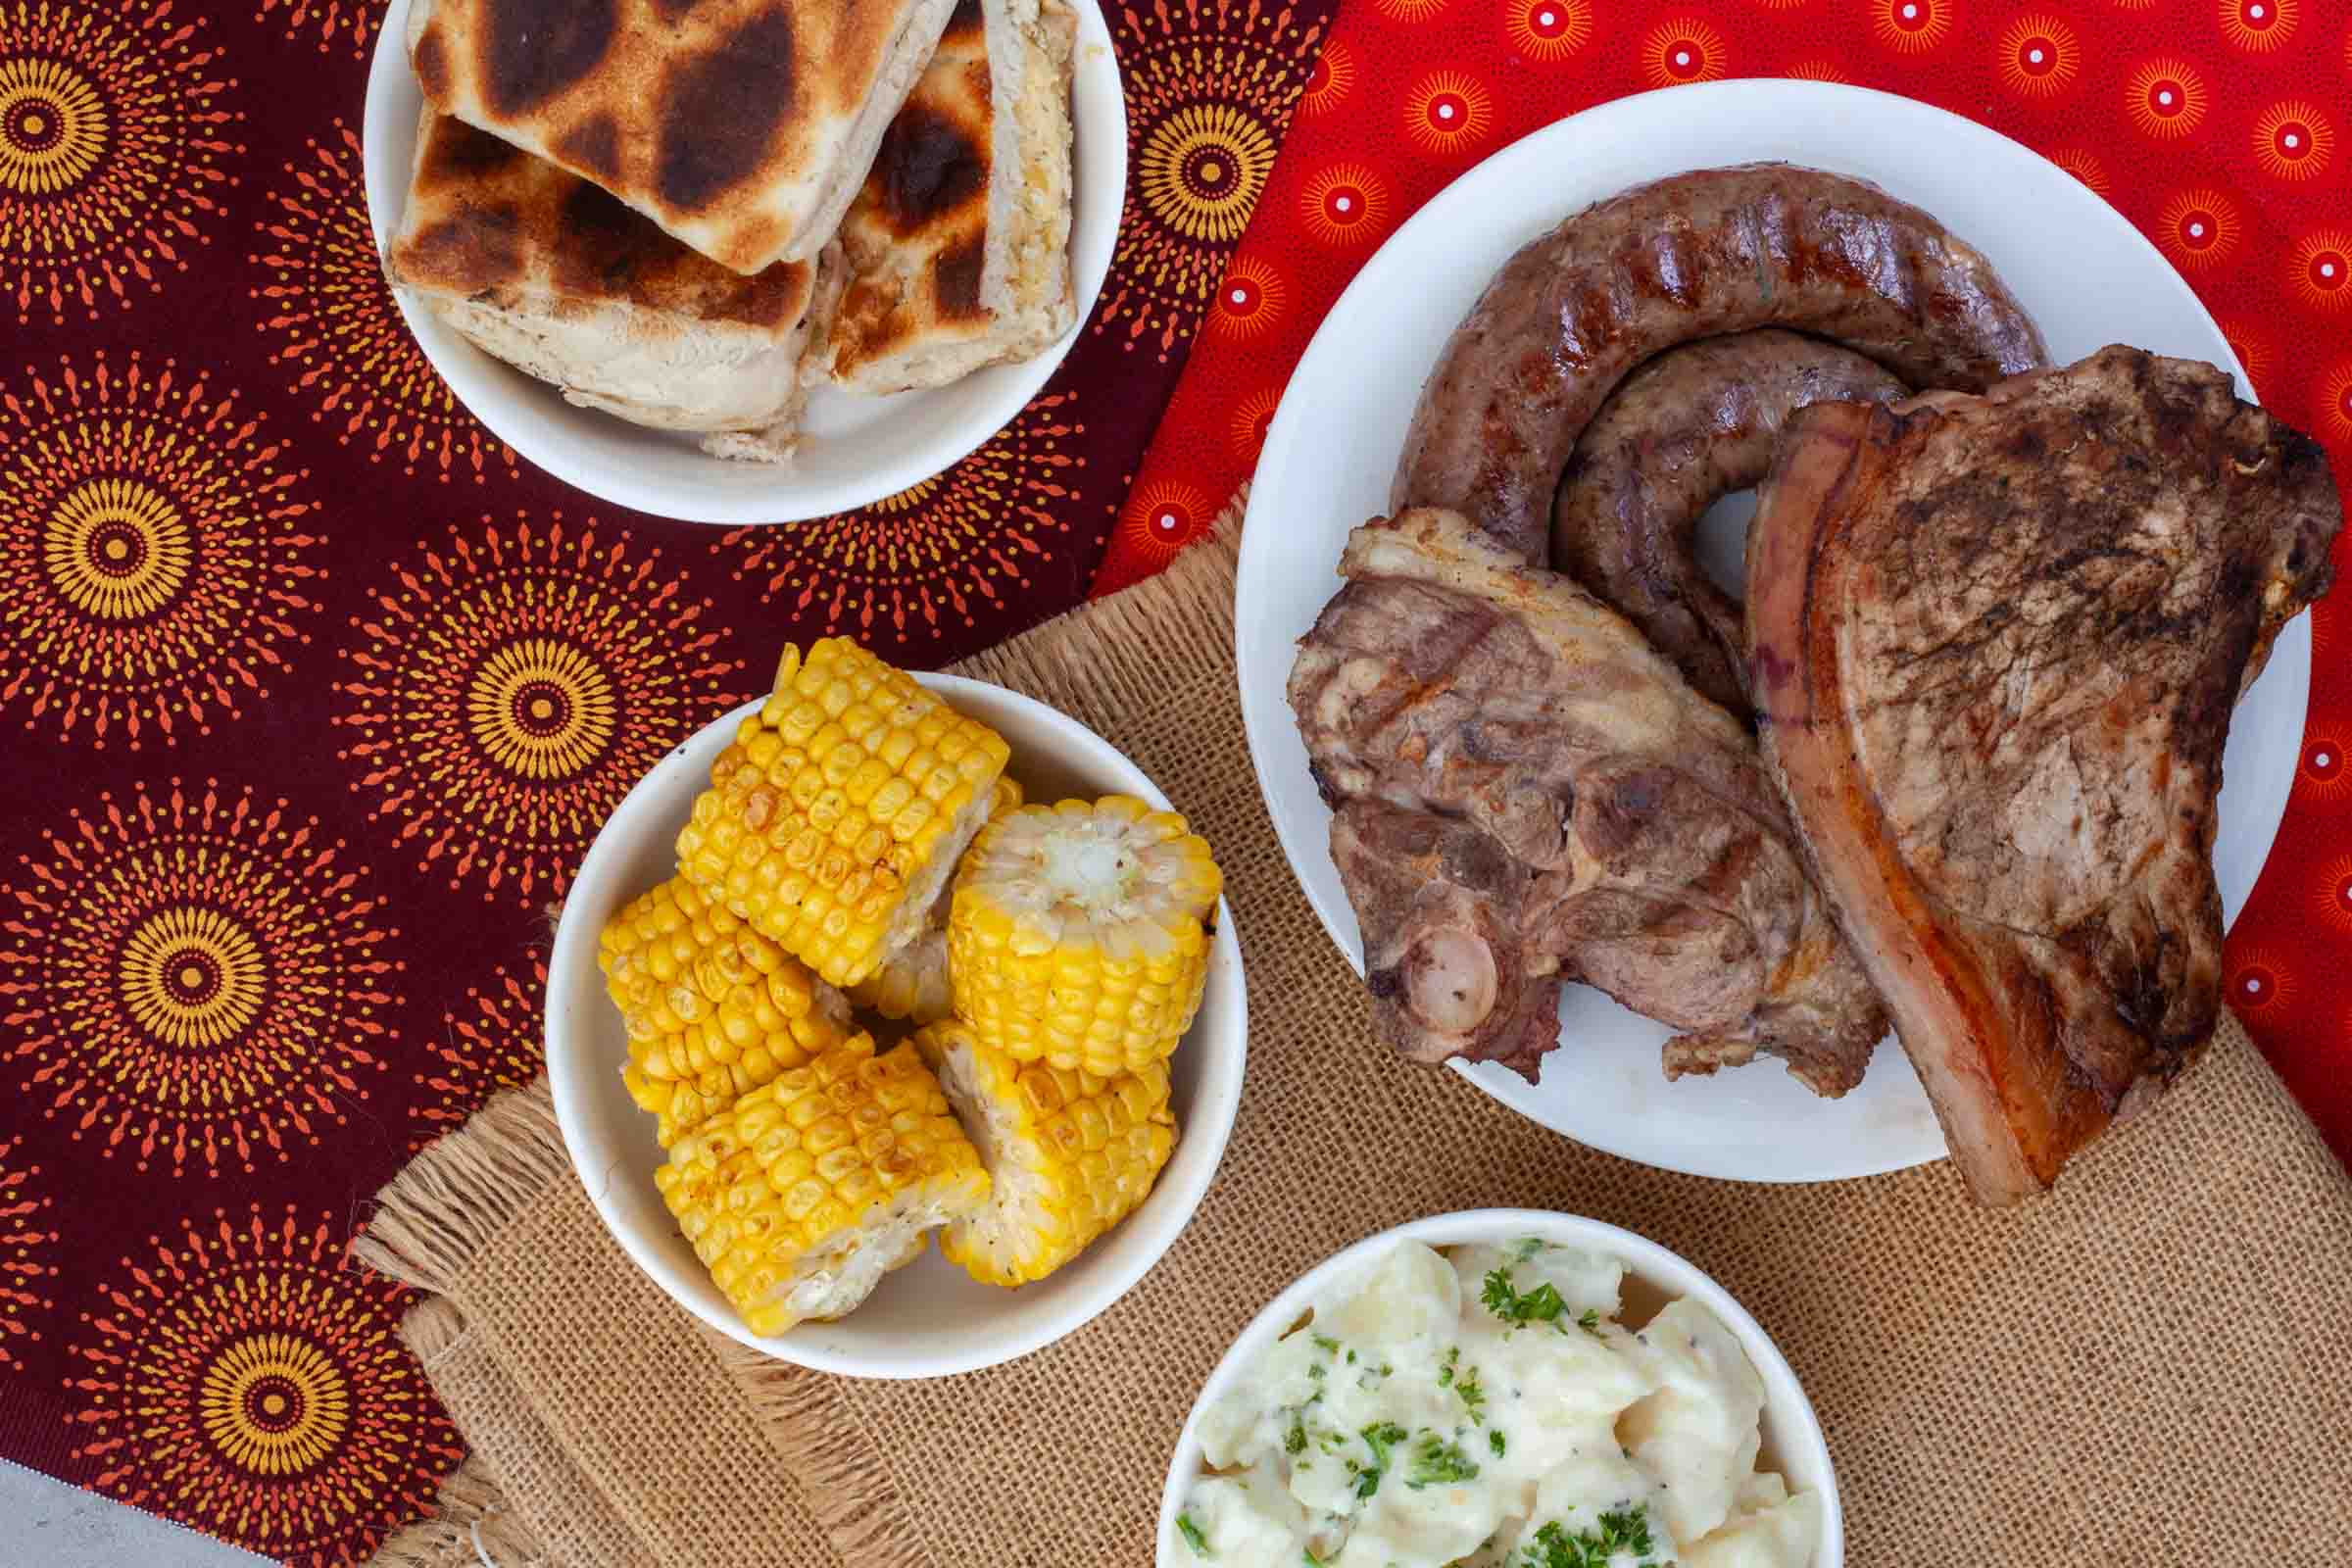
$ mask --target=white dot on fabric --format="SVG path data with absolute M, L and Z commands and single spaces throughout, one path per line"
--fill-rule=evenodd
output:
M 2331 765 L 2332 761 L 2331 754 L 2326 751 L 2322 751 L 2314 755 L 2314 764 L 2323 769 Z
M 2191 238 L 2201 238 L 2205 232 L 2205 225 L 2201 222 L 2191 222 L 2186 230 Z
M 2282 143 L 2284 147 L 2290 150 L 2300 146 L 2300 138 L 2296 133 L 2289 131 L 2282 137 Z
M 1156 520 L 1159 526 L 1164 529 L 1174 529 L 1177 525 L 1177 520 L 1171 513 L 1162 512 Z
M 2336 273 L 2336 265 L 2332 262 L 2323 262 L 2319 269 L 2321 276 L 2325 278 L 2333 278 Z
M 1545 27 L 1551 27 L 1555 23 L 1555 14 L 1547 10 L 1539 13 L 1537 19 L 1539 25 Z
M 2044 53 L 2039 47 L 2029 51 L 2028 58 L 2030 64 L 2040 65 L 2044 58 Z
M 2248 15 L 2251 20 L 2260 21 L 2265 17 L 2264 7 L 2258 4 L 2249 7 Z
M 1902 9 L 1902 17 L 1906 20 L 1916 20 L 1918 16 L 1918 7 L 1914 4 L 1907 4 Z
M 1229 297 L 1232 304 L 1237 306 L 1246 305 L 1248 298 L 1247 293 L 1245 289 L 1236 288 L 1231 293 Z
M 1349 211 L 1352 204 L 1349 197 L 1344 195 L 1337 198 L 1335 202 L 1336 210 L 1343 213 Z
M 2259 980 L 2249 977 L 2243 983 L 2243 989 L 2248 995 L 2260 993 L 2261 985 Z
M 1674 58 L 1674 63 L 1679 67 L 1688 67 L 1690 63 L 1690 56 L 1689 50 L 1678 50 Z
M 2160 91 L 2157 95 L 2157 101 L 2160 105 L 2169 106 L 2174 102 L 2174 95 L 2170 89 Z
M 1439 118 L 1443 120 L 1451 120 L 1456 112 L 1451 104 L 1440 104 L 1437 111 Z

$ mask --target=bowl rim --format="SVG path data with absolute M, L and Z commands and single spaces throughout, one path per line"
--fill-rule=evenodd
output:
M 1819 1472 L 1822 1533 L 1809 1568 L 1844 1568 L 1844 1532 L 1840 1494 L 1824 1428 L 1800 1381 L 1774 1340 L 1735 1297 L 1690 1259 L 1638 1233 L 1589 1216 L 1544 1209 L 1489 1207 L 1430 1215 L 1372 1233 L 1329 1255 L 1281 1290 L 1237 1335 L 1200 1388 L 1177 1438 L 1165 1475 L 1154 1540 L 1156 1568 L 1197 1568 L 1192 1558 L 1177 1553 L 1174 1522 L 1184 1491 L 1201 1469 L 1198 1426 L 1204 1408 L 1242 1377 L 1246 1362 L 1283 1336 L 1320 1290 L 1394 1244 L 1418 1240 L 1432 1247 L 1466 1245 L 1530 1233 L 1615 1255 L 1631 1273 L 1707 1307 L 1740 1341 L 1766 1387 L 1766 1412 L 1776 1420 L 1776 1442 L 1784 1458 L 1798 1452 Z
M 542 1010 L 543 1045 L 554 1106 L 570 1166 L 603 1225 L 633 1262 L 679 1308 L 758 1353 L 813 1370 L 882 1380 L 944 1377 L 1004 1364 L 1060 1341 L 1111 1307 L 1163 1258 L 1192 1221 L 1222 1164 L 1246 1079 L 1249 1016 L 1247 979 L 1231 908 L 1221 897 L 1211 951 L 1210 985 L 1230 974 L 1231 1043 L 1217 1048 L 1190 1033 L 1183 1049 L 1205 1052 L 1197 1099 L 1173 1157 L 1150 1196 L 1112 1234 L 1148 1218 L 1150 1241 L 1093 1289 L 1024 1332 L 994 1344 L 962 1336 L 941 1350 L 877 1358 L 796 1343 L 795 1334 L 756 1337 L 722 1301 L 710 1311 L 683 1287 L 705 1281 L 700 1272 L 677 1269 L 662 1250 L 617 1212 L 612 1200 L 613 1163 L 592 1150 L 589 1103 L 600 1091 L 592 1077 L 608 1066 L 553 1003 L 552 978 L 572 964 L 594 965 L 608 900 L 594 895 L 599 883 L 620 876 L 608 870 L 639 847 L 652 801 L 674 785 L 678 773 L 700 774 L 688 761 L 698 743 L 733 729 L 764 704 L 764 694 L 735 708 L 682 740 L 636 783 L 608 816 L 571 879 L 550 950 L 551 1004 Z M 1076 718 L 1011 688 L 959 676 L 909 671 L 911 678 L 951 703 L 976 695 L 1024 710 L 1070 741 L 1085 762 L 1121 778 L 1123 788 L 1162 809 L 1174 809 L 1163 791 L 1123 753 Z
M 1072 127 L 1077 136 L 1099 127 L 1116 131 L 1090 137 L 1097 177 L 1088 181 L 1090 211 L 1082 224 L 1076 204 L 1081 165 L 1073 157 L 1071 236 L 1073 321 L 1051 345 L 1031 358 L 972 373 L 1006 371 L 1002 393 L 961 417 L 935 416 L 879 440 L 876 459 L 851 478 L 812 482 L 790 466 L 759 466 L 711 457 L 702 460 L 753 474 L 739 483 L 679 484 L 641 474 L 626 455 L 589 439 L 577 450 L 531 432 L 521 411 L 538 395 L 557 402 L 548 413 L 564 429 L 612 427 L 645 436 L 679 435 L 631 425 L 607 414 L 563 403 L 559 390 L 492 358 L 423 311 L 403 291 L 386 287 L 404 330 L 457 404 L 528 465 L 587 498 L 673 521 L 731 528 L 791 524 L 858 510 L 937 476 L 968 458 L 1015 420 L 1046 388 L 1089 330 L 1116 259 L 1129 176 L 1129 107 L 1109 17 L 1100 0 L 1071 0 L 1079 19 L 1072 67 Z M 421 0 L 389 0 L 369 56 L 360 119 L 362 198 L 379 267 L 405 205 L 410 171 L 390 168 L 381 144 L 409 111 L 402 83 L 414 84 L 406 41 L 409 14 Z M 1082 80 L 1097 108 L 1082 116 L 1075 95 Z M 507 385 L 509 376 L 530 380 L 528 389 Z M 1099 251 L 1093 266 L 1079 259 Z

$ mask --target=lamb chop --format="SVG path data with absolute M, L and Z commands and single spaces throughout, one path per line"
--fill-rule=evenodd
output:
M 1558 981 L 1579 978 L 1683 1032 L 1665 1051 L 1669 1076 L 1779 1054 L 1809 1087 L 1834 1097 L 1859 1081 L 1886 1016 L 1806 872 L 1788 817 L 1740 722 L 1701 697 L 1623 619 L 1567 577 L 1525 564 L 1455 512 L 1416 510 L 1356 528 L 1341 561 L 1346 585 L 1304 640 L 1288 688 L 1324 797 L 1336 809 L 1331 848 L 1362 928 L 1378 1032 L 1407 1055 L 1501 1060 L 1533 1080 L 1541 1054 L 1556 1043 Z
M 2328 587 L 2341 508 L 2321 447 L 2232 395 L 2230 377 L 2214 368 L 2112 346 L 2073 367 L 2015 377 L 1981 397 L 1936 393 L 1888 411 L 1855 404 L 1815 405 L 1794 418 L 1762 493 L 1748 547 L 1750 672 L 1768 762 L 1804 832 L 1817 872 L 1887 1004 L 1976 1197 L 1990 1204 L 2047 1189 L 2070 1157 L 2109 1125 L 2148 1105 L 2199 1056 L 2220 1004 L 2222 910 L 2210 864 L 2223 751 L 2231 709 L 2283 624 Z

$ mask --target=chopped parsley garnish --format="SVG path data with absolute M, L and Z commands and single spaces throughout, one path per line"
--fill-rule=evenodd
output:
M 1327 1377 L 1327 1370 L 1320 1362 L 1309 1364 L 1307 1370 L 1309 1377 L 1319 1381 Z
M 1320 1334 L 1311 1335 L 1311 1342 L 1319 1348 L 1328 1353 L 1336 1354 L 1340 1348 L 1340 1344 L 1336 1339 Z
M 1514 1262 L 1525 1262 L 1531 1260 L 1544 1246 L 1541 1239 L 1532 1237 L 1523 1239 L 1515 1245 L 1512 1255 Z
M 1484 1420 L 1483 1409 L 1488 1396 L 1480 1381 L 1477 1368 L 1473 1367 L 1456 1381 L 1454 1387 L 1474 1424 L 1483 1425 Z
M 1520 1568 L 1606 1568 L 1620 1553 L 1631 1553 L 1643 1568 L 1652 1561 L 1655 1548 L 1646 1517 L 1646 1504 L 1639 1504 L 1630 1509 L 1603 1511 L 1597 1528 L 1572 1535 L 1557 1520 L 1541 1527 L 1520 1559 Z
M 1588 1308 L 1577 1320 L 1578 1327 L 1597 1338 L 1601 1337 L 1600 1332 L 1600 1316 L 1596 1308 Z
M 1412 1466 L 1406 1477 L 1407 1488 L 1419 1490 L 1435 1485 L 1449 1485 L 1477 1478 L 1480 1467 L 1465 1455 L 1457 1445 L 1444 1441 L 1434 1433 L 1426 1433 L 1414 1450 Z
M 1286 1436 L 1284 1445 L 1286 1453 L 1294 1456 L 1302 1453 L 1308 1444 L 1301 1414 L 1294 1412 L 1291 1424 Z
M 1208 1546 L 1201 1531 L 1189 1515 L 1180 1513 L 1175 1521 L 1178 1531 L 1194 1553 L 1205 1558 L 1212 1558 L 1216 1555 Z
M 1357 1476 L 1356 1494 L 1359 1498 L 1369 1498 L 1375 1494 L 1389 1466 L 1393 1445 L 1404 1442 L 1408 1435 L 1403 1428 L 1391 1421 L 1366 1426 L 1359 1435 L 1372 1454 L 1371 1466 L 1355 1466 Z
M 1348 1348 L 1346 1353 L 1345 1359 L 1348 1364 L 1354 1364 L 1357 1359 L 1356 1351 L 1352 1348 Z
M 1441 1388 L 1452 1385 L 1460 1352 L 1459 1346 L 1448 1349 L 1439 1372 L 1437 1381 Z
M 1504 1456 L 1506 1449 L 1505 1434 L 1498 1428 L 1491 1430 L 1488 1435 L 1489 1446 L 1495 1457 Z
M 1302 1547 L 1303 1568 L 1325 1568 L 1325 1561 L 1317 1555 L 1311 1546 Z
M 1566 1311 L 1566 1303 L 1553 1284 L 1545 1281 L 1526 1293 L 1516 1290 L 1507 1267 L 1496 1267 L 1484 1276 L 1481 1298 L 1484 1305 L 1496 1317 L 1515 1326 L 1541 1321 L 1549 1323 L 1561 1332 L 1567 1332 L 1561 1320 Z

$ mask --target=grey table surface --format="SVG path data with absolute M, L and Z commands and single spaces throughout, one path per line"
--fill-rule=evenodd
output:
M 0 1462 L 0 1564 L 38 1568 L 255 1568 L 269 1560 L 13 1464 Z

